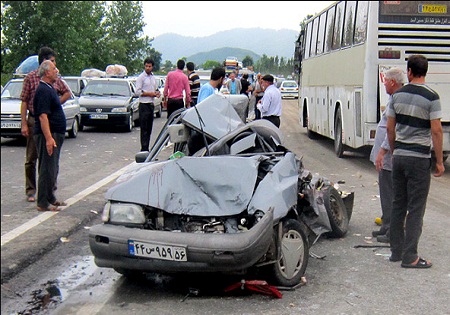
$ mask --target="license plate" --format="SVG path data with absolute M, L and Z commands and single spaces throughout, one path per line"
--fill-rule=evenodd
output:
M 163 245 L 159 244 L 154 244 L 138 241 L 132 240 L 128 241 L 129 254 L 135 256 L 157 259 L 165 260 L 178 261 L 187 261 L 186 248 L 184 247 Z
M 446 14 L 447 12 L 447 7 L 446 5 L 434 4 L 422 4 L 420 5 L 419 6 L 419 13 L 427 13 Z
M 92 119 L 108 119 L 108 115 L 106 114 L 91 114 L 90 117 Z
M 9 129 L 16 128 L 21 129 L 21 122 L 1 122 L 1 128 Z

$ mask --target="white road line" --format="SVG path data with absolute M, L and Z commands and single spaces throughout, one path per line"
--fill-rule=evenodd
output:
M 1 236 L 1 246 L 2 246 L 36 226 L 50 218 L 59 213 L 60 212 L 44 212 L 30 220 L 7 233 Z M 67 206 L 63 207 L 62 212 L 66 208 L 74 204 L 88 195 L 92 193 L 103 186 L 114 180 L 126 171 L 129 166 L 136 162 L 130 164 L 112 174 L 89 187 L 72 197 L 66 200 Z

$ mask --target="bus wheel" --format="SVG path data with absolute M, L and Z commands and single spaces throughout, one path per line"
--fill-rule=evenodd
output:
M 341 113 L 340 109 L 339 109 L 336 114 L 334 130 L 334 147 L 336 155 L 340 158 L 344 157 L 343 156 L 344 151 L 342 139 L 343 135 L 342 126 L 342 122 Z

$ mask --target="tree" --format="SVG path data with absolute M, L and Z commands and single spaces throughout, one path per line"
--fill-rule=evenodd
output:
M 202 64 L 203 69 L 213 69 L 213 68 L 222 66 L 222 64 L 220 62 L 212 60 L 208 60 L 206 61 L 205 61 L 203 65 Z
M 242 63 L 244 68 L 245 67 L 252 66 L 254 63 L 253 58 L 251 56 L 247 55 L 243 58 Z
M 122 64 L 126 66 L 130 74 L 142 71 L 144 59 L 149 56 L 155 60 L 155 70 L 159 69 L 162 55 L 150 46 L 153 39 L 143 36 L 144 22 L 142 5 L 140 1 L 32 1 L 1 1 L 2 9 L 1 24 L 3 35 L 1 41 L 1 73 L 12 73 L 22 60 L 31 55 L 36 55 L 42 46 L 49 46 L 57 52 L 57 65 L 62 75 L 79 75 L 84 68 L 92 68 L 105 69 L 108 64 Z
M 2 29 L 4 37 L 2 37 L 2 72 L 13 72 L 19 63 L 30 55 L 37 54 L 41 46 L 49 46 L 57 52 L 57 64 L 62 74 L 78 74 L 87 65 L 92 67 L 92 56 L 101 56 L 101 51 L 97 45 L 101 43 L 104 32 L 101 25 L 101 21 L 104 14 L 104 2 L 98 1 L 59 1 L 55 2 L 45 1 L 2 1 Z

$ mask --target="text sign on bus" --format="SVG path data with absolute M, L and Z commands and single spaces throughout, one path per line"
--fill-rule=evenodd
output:
M 450 25 L 450 13 L 448 8 L 450 7 L 450 1 L 435 1 L 434 3 L 429 1 L 379 1 L 379 23 L 411 24 L 446 25 Z

